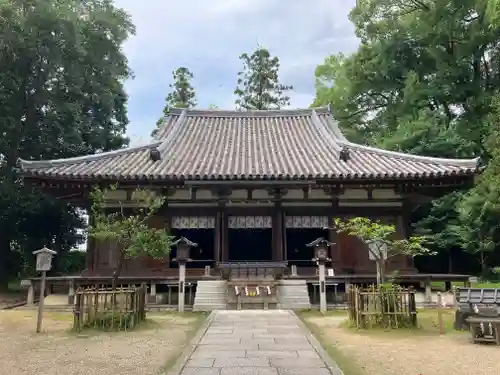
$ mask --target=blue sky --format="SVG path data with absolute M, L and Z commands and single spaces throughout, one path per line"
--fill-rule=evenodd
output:
M 291 107 L 308 107 L 314 96 L 314 69 L 328 55 L 340 52 L 349 53 L 356 49 L 358 42 L 354 34 L 354 29 L 347 17 L 356 0 L 150 0 L 146 1 L 130 0 L 115 0 L 116 5 L 128 11 L 137 29 L 136 35 L 126 42 L 124 50 L 136 78 L 126 82 L 126 90 L 129 96 L 128 110 L 130 122 L 128 132 L 133 144 L 146 141 L 162 111 L 165 97 L 168 92 L 172 71 L 181 66 L 187 66 L 195 75 L 193 83 L 197 93 L 198 107 L 205 108 L 212 104 L 222 109 L 234 108 L 233 92 L 236 84 L 237 73 L 242 68 L 238 56 L 244 52 L 252 52 L 259 44 L 270 50 L 271 54 L 279 56 L 281 64 L 280 75 L 282 83 L 294 85 L 291 101 Z

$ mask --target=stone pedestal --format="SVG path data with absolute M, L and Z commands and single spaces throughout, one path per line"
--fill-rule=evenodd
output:
M 74 305 L 75 299 L 75 280 L 73 279 L 68 281 L 68 305 L 70 305 L 70 306 Z
M 33 281 L 29 281 L 28 291 L 27 296 L 27 306 L 33 306 L 34 302 L 35 289 Z

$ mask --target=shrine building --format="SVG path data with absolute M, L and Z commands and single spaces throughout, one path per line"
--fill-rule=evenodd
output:
M 405 154 L 352 143 L 346 139 L 328 108 L 294 110 L 234 111 L 182 109 L 173 109 L 149 144 L 108 152 L 57 160 L 20 160 L 20 169 L 25 180 L 40 187 L 53 196 L 88 209 L 91 187 L 117 184 L 118 188 L 106 200 L 109 210 L 117 209 L 120 203 L 133 210 L 132 192 L 140 187 L 167 199 L 152 223 L 156 228 L 164 228 L 174 236 L 186 238 L 199 245 L 191 249 L 192 262 L 188 264 L 187 277 L 195 283 L 205 277 L 210 266 L 210 277 L 224 279 L 217 271 L 221 264 L 249 262 L 260 263 L 276 262 L 286 265 L 282 278 L 290 277 L 293 268 L 295 278 L 313 279 L 317 276 L 311 248 L 305 245 L 321 236 L 336 244 L 330 248 L 330 277 L 354 278 L 361 275 L 367 280 L 375 277 L 375 263 L 369 259 L 367 245 L 354 237 L 336 234 L 331 228 L 334 219 L 361 216 L 396 225 L 398 236 L 409 235 L 409 215 L 416 206 L 461 187 L 470 185 L 478 169 L 478 159 L 446 159 Z M 148 282 L 175 279 L 177 274 L 175 247 L 164 261 L 145 258 L 127 260 L 121 274 L 123 279 Z M 88 280 L 109 278 L 117 259 L 117 245 L 89 240 L 87 246 L 87 269 L 78 277 Z M 387 271 L 396 270 L 402 275 L 419 276 L 411 258 L 400 256 L 390 260 Z

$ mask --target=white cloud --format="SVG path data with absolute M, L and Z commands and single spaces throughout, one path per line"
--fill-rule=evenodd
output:
M 132 138 L 148 136 L 161 113 L 173 70 L 180 66 L 188 66 L 196 76 L 194 81 L 200 108 L 215 104 L 222 108 L 231 108 L 234 102 L 233 93 L 236 82 L 236 75 L 241 66 L 238 56 L 244 52 L 250 52 L 260 43 L 280 58 L 282 83 L 295 85 L 292 96 L 292 106 L 309 106 L 314 94 L 313 79 L 314 69 L 328 54 L 353 51 L 358 43 L 348 17 L 348 12 L 355 5 L 355 0 L 295 0 L 291 1 L 275 0 L 149 0 L 145 2 L 134 0 L 115 0 L 116 5 L 130 12 L 138 33 L 125 44 L 124 49 L 136 78 L 125 85 L 129 96 L 129 134 Z

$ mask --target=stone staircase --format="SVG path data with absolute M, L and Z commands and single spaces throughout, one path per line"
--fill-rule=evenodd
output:
M 281 280 L 277 289 L 278 302 L 279 300 L 278 308 L 285 309 L 310 309 L 311 305 L 306 280 Z
M 228 300 L 227 281 L 223 280 L 199 280 L 197 286 L 193 308 L 193 311 L 209 311 L 226 309 Z

